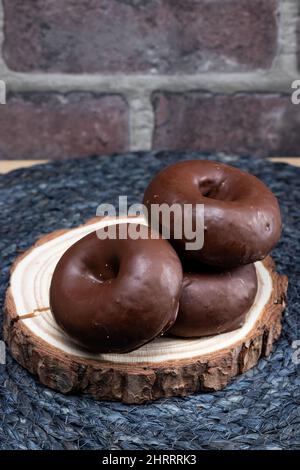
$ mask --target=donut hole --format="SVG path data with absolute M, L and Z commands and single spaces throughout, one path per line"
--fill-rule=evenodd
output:
M 202 195 L 202 196 L 213 199 L 222 199 L 222 182 L 218 182 L 214 180 L 209 178 L 204 178 L 206 179 L 201 179 L 198 183 L 198 187 Z
M 234 195 L 232 189 L 230 192 L 228 185 L 224 179 L 220 181 L 215 180 L 211 178 L 202 178 L 198 183 L 198 187 L 203 197 L 218 200 L 226 201 L 230 201 L 234 200 Z
M 99 282 L 103 283 L 111 281 L 114 279 L 116 279 L 119 273 L 120 267 L 120 263 L 119 259 L 115 258 L 114 258 L 104 261 L 104 263 L 99 266 L 99 264 L 94 263 L 90 263 L 89 268 L 90 272 L 95 279 Z

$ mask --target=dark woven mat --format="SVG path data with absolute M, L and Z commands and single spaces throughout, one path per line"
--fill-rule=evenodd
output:
M 299 274 L 300 270 L 299 216 L 300 206 L 300 170 L 284 164 L 274 164 L 258 159 L 215 156 L 204 156 L 227 162 L 235 166 L 249 170 L 265 181 L 279 198 L 284 222 L 284 230 L 281 242 L 273 254 L 280 272 L 288 274 L 290 283 L 289 292 L 289 305 L 285 315 L 282 335 L 269 359 L 260 361 L 258 366 L 236 379 L 223 391 L 198 395 L 183 399 L 166 399 L 144 405 L 132 406 L 109 402 L 98 402 L 83 396 L 65 396 L 47 389 L 11 358 L 8 351 L 6 365 L 0 365 L 0 449 L 7 449 L 242 449 L 300 449 L 300 368 L 293 359 L 292 342 L 300 338 Z M 38 236 L 58 228 L 76 226 L 95 214 L 96 206 L 102 202 L 116 203 L 118 195 L 129 194 L 129 203 L 141 201 L 144 188 L 152 175 L 165 165 L 180 159 L 204 157 L 196 153 L 142 153 L 111 157 L 93 157 L 78 161 L 65 161 L 19 170 L 0 176 L 1 223 L 0 227 L 1 277 L 1 303 L 8 283 L 10 265 L 19 252 L 30 246 Z

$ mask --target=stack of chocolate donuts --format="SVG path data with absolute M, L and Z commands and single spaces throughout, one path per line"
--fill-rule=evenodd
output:
M 185 235 L 178 239 L 174 233 L 174 220 L 170 219 L 169 231 L 170 236 L 168 241 L 160 233 L 153 237 L 150 216 L 148 226 L 131 223 L 117 225 L 117 234 L 113 239 L 102 237 L 94 232 L 82 238 L 64 253 L 55 268 L 50 287 L 50 304 L 55 320 L 64 331 L 82 346 L 92 351 L 105 353 L 109 352 L 122 353 L 134 350 L 158 336 L 165 334 L 186 338 L 214 335 L 234 330 L 242 326 L 257 293 L 257 280 L 255 262 L 264 259 L 278 242 L 281 231 L 281 218 L 277 200 L 270 190 L 256 177 L 224 164 L 210 161 L 196 160 L 180 162 L 166 168 L 156 175 L 145 191 L 144 202 L 150 215 L 152 204 L 182 205 L 204 204 L 204 244 L 201 249 L 187 250 Z M 192 214 L 196 226 L 199 215 L 195 209 Z M 163 226 L 159 223 L 158 232 L 163 232 Z M 141 235 L 132 237 L 131 232 Z

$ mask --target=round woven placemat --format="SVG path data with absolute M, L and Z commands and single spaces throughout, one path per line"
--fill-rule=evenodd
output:
M 273 164 L 264 160 L 230 156 L 161 152 L 156 153 L 139 153 L 108 157 L 92 157 L 82 160 L 71 160 L 52 163 L 28 169 L 22 169 L 0 176 L 1 212 L 0 236 L 1 264 L 1 306 L 9 279 L 9 268 L 15 257 L 30 245 L 41 235 L 59 228 L 76 226 L 95 215 L 96 207 L 102 202 L 117 204 L 119 195 L 128 195 L 128 203 L 140 202 L 145 188 L 151 176 L 164 166 L 180 159 L 205 158 L 220 160 L 249 171 L 261 178 L 274 192 L 280 201 L 284 225 L 283 236 L 273 255 L 279 271 L 289 276 L 288 308 L 285 313 L 282 334 L 271 356 L 260 361 L 258 366 L 236 379 L 224 391 L 196 395 L 182 399 L 166 399 L 143 405 L 132 406 L 111 402 L 98 402 L 84 396 L 65 396 L 47 389 L 13 360 L 7 351 L 6 364 L 0 366 L 0 449 L 255 449 L 300 449 L 300 366 L 296 364 L 298 355 L 292 346 L 294 341 L 300 339 L 300 298 L 299 294 L 300 250 L 300 169 L 284 164 Z

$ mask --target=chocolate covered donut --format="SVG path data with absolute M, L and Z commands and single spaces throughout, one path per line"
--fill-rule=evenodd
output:
M 216 267 L 197 267 L 197 269 L 192 267 L 186 268 L 189 272 L 184 272 L 183 285 L 179 306 L 179 311 L 175 322 L 169 331 L 173 335 L 184 337 L 197 337 L 214 335 L 234 330 L 242 326 L 245 320 L 246 315 L 254 301 L 257 290 L 257 281 L 256 270 L 254 264 L 247 265 L 224 270 Z
M 210 161 L 193 160 L 176 163 L 164 169 L 155 176 L 145 191 L 144 202 L 148 210 L 149 221 L 151 222 L 151 204 L 158 204 L 193 204 L 204 204 L 204 245 L 202 249 L 196 250 L 185 250 L 187 238 L 174 239 L 174 227 L 171 219 L 170 226 L 170 241 L 183 259 L 192 259 L 206 264 L 224 267 L 231 267 L 247 264 L 262 259 L 271 251 L 278 241 L 281 233 L 281 220 L 279 206 L 276 198 L 263 182 L 254 176 L 235 168 L 221 163 Z M 193 217 L 198 217 L 195 210 Z M 160 221 L 160 231 L 162 226 Z
M 95 231 L 78 241 L 66 251 L 57 264 L 52 278 L 50 290 L 50 306 L 55 319 L 59 326 L 81 345 L 92 351 L 104 353 L 113 352 L 124 353 L 139 347 L 162 333 L 172 325 L 176 318 L 182 283 L 182 268 L 176 253 L 170 244 L 162 238 L 150 239 L 148 227 L 134 224 L 125 224 L 126 239 L 121 239 L 119 229 L 123 223 L 117 226 L 116 239 L 99 239 Z M 127 235 L 131 229 L 140 231 L 146 239 L 132 239 Z

